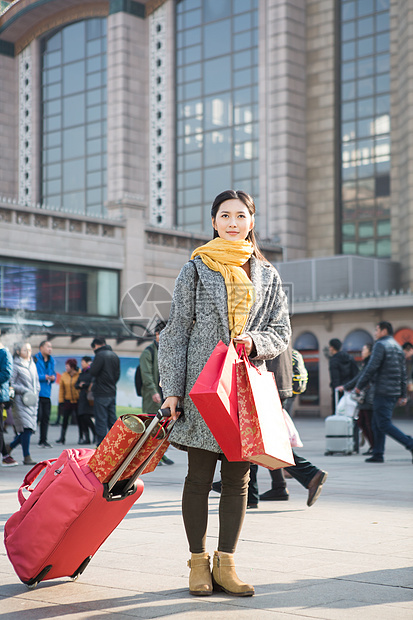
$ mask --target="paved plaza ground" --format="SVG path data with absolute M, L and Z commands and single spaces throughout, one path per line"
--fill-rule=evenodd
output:
M 270 620 L 296 618 L 379 620 L 413 620 L 413 466 L 410 453 L 389 438 L 385 464 L 366 464 L 362 455 L 342 456 L 324 456 L 324 427 L 322 419 L 297 419 L 304 445 L 298 452 L 330 473 L 318 502 L 311 509 L 306 506 L 307 491 L 294 480 L 289 480 L 290 500 L 286 502 L 262 502 L 258 510 L 248 511 L 236 555 L 236 563 L 239 576 L 255 586 L 256 594 L 253 598 L 236 598 L 221 594 L 201 599 L 188 594 L 188 570 L 186 565 L 189 555 L 181 517 L 180 501 L 182 485 L 186 471 L 186 455 L 172 448 L 168 453 L 176 465 L 161 467 L 144 477 L 145 487 L 144 493 L 117 529 L 96 554 L 87 569 L 76 582 L 64 579 L 43 582 L 34 590 L 28 590 L 17 578 L 2 546 L 0 553 L 0 620 L 39 620 L 50 618 L 69 620 L 96 619 L 132 620 L 168 617 L 185 620 L 238 618 Z M 18 506 L 17 490 L 28 467 L 0 468 L 1 527 Z M 208 550 L 211 555 L 216 547 L 219 495 L 211 491 Z M 33 439 L 32 457 L 37 460 L 59 456 L 60 448 L 39 449 L 36 435 Z M 268 490 L 270 479 L 267 471 L 259 468 L 260 491 Z M 76 447 L 77 428 L 70 426 L 67 447 Z M 413 435 L 413 421 L 396 421 L 402 430 Z M 49 439 L 53 443 L 58 437 L 59 429 L 51 426 Z M 21 462 L 21 450 L 17 447 L 12 455 Z

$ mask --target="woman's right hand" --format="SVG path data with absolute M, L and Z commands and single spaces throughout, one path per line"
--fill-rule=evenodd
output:
M 166 398 L 161 407 L 162 409 L 169 408 L 171 412 L 171 417 L 173 420 L 177 420 L 181 412 L 177 412 L 176 409 L 178 405 L 179 399 L 179 397 L 175 396 L 171 396 Z

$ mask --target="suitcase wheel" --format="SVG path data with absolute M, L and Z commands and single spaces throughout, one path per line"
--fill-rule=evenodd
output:
M 35 582 L 31 584 L 26 584 L 28 589 L 30 590 L 34 590 L 37 587 L 38 583 L 39 582 Z
M 47 565 L 37 576 L 33 578 L 28 581 L 24 582 L 28 589 L 35 589 L 40 581 L 44 578 L 51 569 L 53 565 Z
M 91 560 L 93 556 L 88 556 L 81 564 L 78 568 L 70 577 L 71 580 L 74 581 L 82 574 Z

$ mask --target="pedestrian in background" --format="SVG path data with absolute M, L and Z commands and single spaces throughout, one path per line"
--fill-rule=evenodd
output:
M 329 352 L 330 358 L 329 362 L 330 384 L 332 391 L 332 412 L 334 415 L 336 406 L 335 397 L 335 389 L 339 386 L 341 386 L 348 382 L 358 374 L 359 369 L 354 359 L 346 352 L 341 350 L 342 344 L 338 338 L 334 338 L 329 341 Z
M 393 337 L 393 328 L 390 322 L 382 321 L 376 325 L 374 336 L 376 340 L 368 363 L 357 383 L 355 390 L 358 394 L 373 380 L 375 387 L 374 392 L 372 426 L 374 441 L 373 452 L 371 457 L 365 460 L 370 463 L 384 463 L 385 439 L 387 434 L 410 451 L 413 458 L 413 438 L 406 435 L 392 423 L 392 413 L 397 402 L 401 405 L 406 404 L 406 385 L 407 381 L 405 356 L 403 350 Z
M 4 437 L 4 418 L 3 414 L 6 410 L 5 405 L 8 405 L 10 400 L 10 380 L 12 376 L 13 366 L 12 356 L 6 347 L 0 342 L 0 450 L 2 457 L 2 466 L 7 467 L 15 466 L 18 464 L 16 460 L 7 453 Z
M 79 444 L 82 437 L 80 425 L 77 414 L 77 405 L 79 397 L 79 392 L 76 388 L 76 384 L 80 373 L 76 359 L 70 358 L 65 361 L 65 372 L 60 376 L 59 393 L 59 406 L 61 407 L 63 418 L 60 438 L 55 442 L 64 445 L 65 443 L 67 429 L 70 419 L 76 420 L 79 430 Z
M 48 341 L 42 341 L 39 346 L 39 352 L 35 355 L 33 359 L 36 364 L 40 385 L 40 391 L 38 409 L 38 422 L 40 425 L 40 431 L 39 446 L 46 448 L 51 448 L 52 446 L 47 439 L 51 408 L 51 389 L 52 383 L 56 381 L 55 366 L 55 361 L 52 355 L 52 344 Z
M 119 358 L 109 345 L 107 345 L 105 339 L 101 337 L 97 337 L 92 341 L 91 346 L 95 353 L 94 359 L 90 367 L 90 373 L 93 379 L 94 412 L 95 418 L 96 440 L 98 446 L 116 421 L 116 385 L 120 377 L 120 362 Z
M 155 329 L 155 341 L 145 349 L 140 356 L 139 364 L 142 386 L 142 413 L 156 414 L 159 409 L 163 400 L 161 388 L 159 382 L 158 354 L 159 342 L 159 337 L 162 330 L 165 326 L 165 323 L 159 323 Z M 160 464 L 164 463 L 170 465 L 175 463 L 165 455 L 161 459 Z
M 372 380 L 363 391 L 363 397 L 358 409 L 358 413 L 357 424 L 369 444 L 369 449 L 363 454 L 368 455 L 373 453 L 374 438 L 372 428 L 373 398 L 374 400 L 374 384 Z M 343 386 L 338 386 L 338 391 L 350 391 L 354 389 L 357 384 L 358 380 L 362 375 L 370 359 L 373 345 L 370 343 L 366 343 L 362 348 L 361 354 L 362 358 L 362 364 L 358 375 Z
M 13 409 L 14 426 L 17 434 L 15 438 L 6 448 L 9 453 L 18 445 L 20 444 L 22 448 L 25 465 L 33 465 L 37 463 L 30 457 L 30 443 L 31 435 L 37 430 L 37 421 L 38 401 L 40 389 L 40 384 L 35 364 L 32 359 L 32 351 L 30 343 L 25 343 L 16 345 L 14 350 L 13 365 L 13 373 L 11 382 L 15 393 Z
M 402 346 L 405 355 L 406 363 L 407 385 L 407 401 L 406 405 L 407 409 L 407 415 L 409 416 L 413 411 L 413 344 L 410 342 L 405 342 Z
M 81 431 L 81 438 L 78 444 L 89 445 L 95 438 L 95 426 L 92 418 L 94 414 L 94 406 L 93 395 L 91 390 L 92 384 L 92 377 L 90 371 L 90 366 L 92 362 L 92 358 L 89 356 L 84 356 L 81 361 L 81 371 L 75 386 L 78 391 L 79 389 L 78 412 L 78 419 Z M 90 437 L 89 430 L 91 433 L 91 439 Z

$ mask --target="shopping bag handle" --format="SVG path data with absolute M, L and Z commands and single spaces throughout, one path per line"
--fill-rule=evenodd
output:
M 250 368 L 254 368 L 260 375 L 261 373 L 260 369 L 253 364 L 250 360 L 246 352 L 245 345 L 246 344 L 239 344 L 236 346 L 236 350 L 238 354 L 239 359 L 243 360 L 249 367 Z
M 28 499 L 24 497 L 23 490 L 31 492 L 35 489 L 30 489 L 31 485 L 45 468 L 55 462 L 57 460 L 56 458 L 37 463 L 26 475 L 24 479 L 22 484 L 18 490 L 18 499 L 21 507 Z
M 247 361 L 248 361 L 249 365 L 250 363 L 247 353 L 246 355 L 246 351 L 245 344 L 241 344 L 235 345 L 235 342 L 233 341 L 234 346 L 238 355 L 239 359 L 243 359 Z

